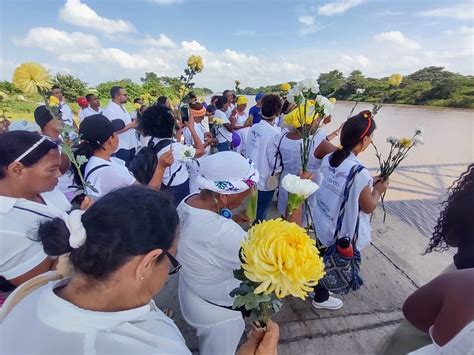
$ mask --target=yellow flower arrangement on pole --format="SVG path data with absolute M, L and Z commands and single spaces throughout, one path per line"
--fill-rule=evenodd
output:
M 45 92 L 49 90 L 51 86 L 51 80 L 47 71 L 40 64 L 32 62 L 27 62 L 29 63 L 24 63 L 15 69 L 12 82 L 13 82 L 14 86 L 25 94 L 31 96 L 38 93 Z
M 243 307 L 252 314 L 254 322 L 257 326 L 265 326 L 270 317 L 270 312 L 274 313 L 278 312 L 282 305 L 281 299 L 290 296 L 305 299 L 324 275 L 324 265 L 314 240 L 310 238 L 304 229 L 298 225 L 281 219 L 274 219 L 257 224 L 249 230 L 247 238 L 242 242 L 240 255 L 242 262 L 241 269 L 235 271 L 234 275 L 238 280 L 242 281 L 239 287 L 233 290 L 230 294 L 234 299 L 234 309 Z

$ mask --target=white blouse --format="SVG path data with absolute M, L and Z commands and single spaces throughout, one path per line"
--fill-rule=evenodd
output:
M 333 244 L 335 231 L 338 217 L 343 198 L 344 191 L 348 175 L 351 169 L 355 165 L 363 165 L 352 152 L 338 167 L 334 168 L 330 166 L 329 159 L 333 154 L 329 154 L 323 158 L 321 166 L 321 171 L 323 175 L 323 179 L 319 189 L 316 192 L 316 204 L 314 207 L 315 226 L 317 238 L 326 246 Z M 359 225 L 359 232 L 357 246 L 360 250 L 371 242 L 371 228 L 369 215 L 359 210 L 359 198 L 362 191 L 366 186 L 372 187 L 373 180 L 367 169 L 363 169 L 360 173 L 357 174 L 351 189 L 346 207 L 341 229 L 339 236 L 347 236 L 353 238 L 357 222 L 358 214 L 360 218 Z
M 201 298 L 219 305 L 228 306 L 233 305 L 233 298 L 228 295 L 232 290 L 240 285 L 240 281 L 234 278 L 233 271 L 240 268 L 239 251 L 241 242 L 247 234 L 238 224 L 211 211 L 195 208 L 187 204 L 185 198 L 178 207 L 178 212 L 180 220 L 180 234 L 177 257 L 182 266 L 179 277 L 184 279 L 188 287 Z
M 13 279 L 22 275 L 39 265 L 48 256 L 44 253 L 42 244 L 32 240 L 41 221 L 57 217 L 62 213 L 68 211 L 71 207 L 69 202 L 61 191 L 55 189 L 52 191 L 40 194 L 46 204 L 43 204 L 21 198 L 16 198 L 0 196 L 0 275 L 9 280 Z
M 0 345 L 0 353 L 7 355 L 12 354 L 95 354 L 99 355 L 122 354 L 190 354 L 183 337 L 173 321 L 157 308 L 153 300 L 147 305 L 129 310 L 117 312 L 102 312 L 92 311 L 80 308 L 56 295 L 54 289 L 65 285 L 69 279 L 50 282 L 34 291 L 17 304 L 0 325 L 0 331 L 2 338 Z M 27 335 L 28 341 L 20 340 Z

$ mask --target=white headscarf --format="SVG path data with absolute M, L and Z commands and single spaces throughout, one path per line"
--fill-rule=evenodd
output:
M 222 194 L 235 194 L 243 192 L 257 185 L 259 174 L 251 160 L 247 159 L 235 152 L 228 151 L 226 152 L 220 152 L 200 159 L 200 165 L 197 182 L 200 188 L 216 192 Z

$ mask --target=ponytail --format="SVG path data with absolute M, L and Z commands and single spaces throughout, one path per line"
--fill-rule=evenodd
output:
M 79 156 L 85 156 L 89 160 L 98 149 L 101 149 L 101 146 L 85 141 L 81 141 L 75 148 L 74 155 L 75 159 Z M 74 181 L 77 186 L 82 186 L 82 182 L 79 175 L 77 168 L 73 164 L 72 169 L 74 175 Z M 80 165 L 80 172 L 84 178 L 86 164 Z
M 342 147 L 342 148 L 338 150 L 331 154 L 329 161 L 331 167 L 337 167 L 349 156 L 351 152 L 351 148 L 349 147 Z
M 64 221 L 60 218 L 54 218 L 54 219 L 46 221 L 40 224 L 37 234 L 37 238 L 36 240 L 41 242 L 45 253 L 51 256 L 58 256 L 70 252 L 72 249 L 69 243 L 69 239 L 70 233 Z

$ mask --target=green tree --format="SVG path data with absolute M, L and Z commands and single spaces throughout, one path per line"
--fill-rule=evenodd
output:
M 121 80 L 115 81 L 111 81 L 103 83 L 98 84 L 96 87 L 97 93 L 98 91 L 99 98 L 104 99 L 110 99 L 110 89 L 114 86 L 121 86 L 127 91 L 130 101 L 137 97 L 144 93 L 142 86 L 132 81 L 131 79 L 126 78 Z
M 58 85 L 61 89 L 66 100 L 70 102 L 75 102 L 78 97 L 86 94 L 87 90 L 88 84 L 84 82 L 78 78 L 73 76 L 69 74 L 59 74 L 59 73 L 54 76 L 52 81 L 54 85 Z
M 321 73 L 318 79 L 321 94 L 325 96 L 330 96 L 336 92 L 340 88 L 341 88 L 345 81 L 343 73 L 338 70 L 333 70 L 327 73 Z
M 407 76 L 407 78 L 418 82 L 427 81 L 432 83 L 451 77 L 455 74 L 445 70 L 443 67 L 430 66 L 417 71 Z

